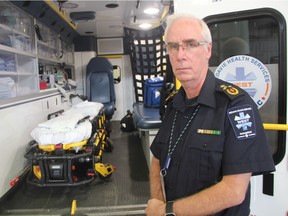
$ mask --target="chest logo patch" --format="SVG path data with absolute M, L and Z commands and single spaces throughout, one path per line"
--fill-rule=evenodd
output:
M 244 105 L 242 106 L 234 107 L 228 110 L 228 116 L 234 131 L 236 138 L 240 140 L 245 139 L 252 138 L 256 136 L 256 132 L 254 120 L 254 116 L 252 108 L 250 105 Z

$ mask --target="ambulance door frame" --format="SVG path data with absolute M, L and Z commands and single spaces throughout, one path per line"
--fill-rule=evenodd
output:
M 260 9 L 254 9 L 236 12 L 227 13 L 208 16 L 204 18 L 205 21 L 209 26 L 213 24 L 218 23 L 230 21 L 245 20 L 249 20 L 249 18 L 254 18 L 266 16 L 275 19 L 279 26 L 278 31 L 279 48 L 278 53 L 279 57 L 278 66 L 279 79 L 278 81 L 279 87 L 278 91 L 279 95 L 278 104 L 279 104 L 278 109 L 279 118 L 278 119 L 278 124 L 286 124 L 287 112 L 286 114 L 287 104 L 287 65 L 286 58 L 287 60 L 286 52 L 287 54 L 286 28 L 286 24 L 285 17 L 278 11 L 274 9 L 270 8 L 262 8 Z M 277 151 L 273 154 L 273 158 L 276 165 L 282 161 L 285 155 L 286 149 L 286 131 L 278 131 L 278 139 Z

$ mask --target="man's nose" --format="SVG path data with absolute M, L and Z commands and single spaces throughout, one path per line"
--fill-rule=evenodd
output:
M 184 58 L 182 57 L 186 55 L 186 51 L 183 45 L 179 45 L 179 46 L 177 54 L 178 59 L 179 58 Z

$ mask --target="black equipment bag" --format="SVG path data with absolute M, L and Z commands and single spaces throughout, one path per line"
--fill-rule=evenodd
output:
M 121 127 L 121 131 L 126 132 L 131 132 L 135 130 L 134 122 L 133 119 L 132 114 L 130 110 L 127 110 L 127 114 L 121 119 L 120 123 Z

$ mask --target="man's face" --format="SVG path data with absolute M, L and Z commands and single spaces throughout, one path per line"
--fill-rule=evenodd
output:
M 201 26 L 197 22 L 189 20 L 183 19 L 177 21 L 173 23 L 167 35 L 166 43 L 168 46 L 168 51 L 170 60 L 173 70 L 173 72 L 176 77 L 182 84 L 186 82 L 205 79 L 208 68 L 208 61 L 211 55 L 211 44 L 207 43 L 201 34 Z M 170 53 L 169 48 L 172 48 Z

